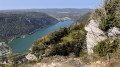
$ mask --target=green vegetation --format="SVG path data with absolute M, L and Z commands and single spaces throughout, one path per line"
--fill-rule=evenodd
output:
M 19 61 L 25 57 L 28 53 L 13 53 L 9 55 L 7 56 L 9 57 L 7 57 L 10 61 L 15 62 L 19 60 Z
M 115 59 L 116 62 L 114 62 L 109 65 L 113 66 L 119 61 L 120 57 L 120 45 L 119 39 L 115 39 L 111 41 L 109 37 L 105 40 L 98 43 L 93 49 L 95 53 L 89 57 L 88 55 L 84 55 L 86 54 L 85 49 L 86 51 L 86 33 L 87 33 L 84 29 L 84 27 L 88 24 L 90 15 L 88 12 L 88 14 L 84 16 L 78 20 L 77 20 L 75 24 L 74 24 L 68 28 L 61 28 L 60 30 L 56 31 L 53 32 L 35 41 L 34 42 L 31 48 L 33 48 L 32 49 L 31 53 L 35 54 L 37 57 L 42 56 L 44 55 L 49 57 L 50 56 L 58 55 L 69 56 L 67 55 L 71 56 L 82 57 L 81 59 L 83 63 L 87 64 L 91 62 L 100 60 L 104 58 L 105 60 L 106 60 L 106 58 L 105 58 L 107 55 L 107 60 L 109 57 L 109 59 L 112 58 L 113 60 Z M 99 27 L 99 28 L 105 32 L 109 29 L 120 24 L 118 21 L 119 18 L 116 16 L 118 15 L 117 10 L 119 6 L 119 0 L 105 0 L 105 4 L 104 4 L 103 8 L 99 9 L 96 9 L 94 14 L 92 18 L 95 20 L 98 20 L 100 22 Z M 38 62 L 40 62 L 42 58 L 42 57 L 38 59 Z M 87 21 L 84 20 L 88 19 L 87 20 Z M 103 58 L 99 58 L 102 57 L 104 57 Z M 116 61 L 117 59 L 118 61 Z
M 96 9 L 95 12 L 101 17 L 100 21 L 101 19 L 101 22 L 99 26 L 100 29 L 104 31 L 106 31 L 111 28 L 115 26 L 118 26 L 116 25 L 120 22 L 117 22 L 118 18 L 116 18 L 117 14 L 116 13 L 117 9 L 119 6 L 119 0 L 111 0 L 107 2 L 107 0 L 106 1 L 104 4 L 105 6 L 102 8 L 105 10 Z
M 37 61 L 28 61 L 24 63 L 20 64 L 19 64 L 15 61 L 19 61 L 18 60 L 22 62 L 21 59 L 25 57 L 26 54 L 27 56 L 27 53 L 21 54 L 12 54 L 8 56 L 8 59 L 13 62 L 11 65 L 8 66 L 14 66 L 23 67 L 27 65 L 28 67 L 33 64 L 41 62 L 44 62 L 45 58 L 44 60 L 42 56 L 45 55 L 43 56 L 48 56 L 50 59 L 50 56 L 59 55 L 66 56 L 71 55 L 75 57 L 75 56 L 78 57 L 82 57 L 86 54 L 85 49 L 86 51 L 86 33 L 88 33 L 84 30 L 84 26 L 86 26 L 88 24 L 89 20 L 83 22 L 79 22 L 84 19 L 83 17 L 83 19 L 76 21 L 80 24 L 75 25 L 77 24 L 74 24 L 70 27 L 69 28 L 65 28 L 65 27 L 60 29 L 57 31 L 52 32 L 45 36 L 37 40 L 35 40 L 31 48 L 32 48 L 32 49 L 31 53 L 35 54 L 38 58 Z M 50 61 L 52 59 L 51 57 Z M 47 59 L 46 62 L 48 61 Z M 5 66 L 7 67 L 7 65 Z
M 106 20 L 103 16 L 101 19 L 102 23 L 100 23 L 99 28 L 104 31 L 108 31 L 106 30 L 110 29 L 116 25 L 116 22 L 115 13 L 111 14 L 106 17 Z
M 41 57 L 39 58 L 38 58 L 37 62 L 42 62 L 40 61 L 44 58 Z
M 84 22 L 89 19 L 87 18 L 90 18 L 91 12 L 87 13 L 79 18 L 79 19 L 76 20 L 76 23 L 80 24 L 80 22 Z
M 59 29 L 61 30 L 55 31 L 53 32 L 41 38 L 42 39 L 35 40 L 32 46 L 32 53 L 36 55 L 38 57 L 40 56 L 38 55 L 43 55 L 43 54 L 47 56 L 61 55 L 66 56 L 70 55 L 71 53 L 75 53 L 74 54 L 76 57 L 81 56 L 82 56 L 86 53 L 84 51 L 86 48 L 86 33 L 87 33 L 84 29 L 85 25 L 88 24 L 89 20 L 87 21 L 82 22 L 82 23 L 80 22 L 81 20 L 76 21 L 80 23 L 81 24 L 74 24 L 70 27 L 68 28 L 64 28 L 66 27 Z
M 56 23 L 57 21 L 56 19 L 47 15 L 43 13 L 35 12 L 17 12 L 19 13 L 15 12 L 16 13 L 12 12 L 14 13 L 10 12 L 5 12 L 7 13 L 0 13 L 0 41 L 6 41 L 4 42 L 9 41 L 12 39 L 17 38 L 15 37 L 20 37 L 22 35 L 26 35 L 31 33 L 35 31 L 40 28 L 44 27 L 48 25 Z
M 87 54 L 84 50 L 84 49 L 80 51 L 79 56 L 82 57 L 86 55 Z
M 109 43 L 109 41 L 108 40 L 104 40 L 104 41 L 99 42 L 97 46 L 95 46 L 93 50 L 95 50 L 93 51 L 101 57 L 106 56 L 108 52 L 109 53 L 114 53 L 118 47 L 118 40 L 113 41 L 115 42 Z

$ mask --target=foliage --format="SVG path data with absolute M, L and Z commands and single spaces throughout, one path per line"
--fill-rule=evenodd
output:
M 84 27 L 88 25 L 89 23 L 89 19 L 83 22 L 79 21 L 78 20 L 79 23 L 78 24 L 74 23 L 74 25 L 73 25 L 68 29 L 73 30 L 84 30 Z
M 104 31 L 106 31 L 111 28 L 115 26 L 116 24 L 116 20 L 115 15 L 117 14 L 114 13 L 112 14 L 107 15 L 106 20 L 103 16 L 101 19 L 102 22 L 99 24 L 99 28 Z
M 118 2 L 116 3 L 118 3 L 116 13 L 116 18 L 117 24 L 116 22 L 116 27 L 119 27 L 120 29 L 120 3 L 119 5 L 120 1 Z
M 87 13 L 79 18 L 79 19 L 76 20 L 76 24 L 81 24 L 79 23 L 84 22 L 89 19 L 87 18 L 90 18 L 91 12 L 89 12 Z
M 83 57 L 86 53 L 82 50 L 81 50 L 79 54 L 80 57 Z
M 0 41 L 9 41 L 14 38 L 19 37 L 22 35 L 26 35 L 31 33 L 38 29 L 43 27 L 47 25 L 53 24 L 56 22 L 54 21 L 58 21 L 56 19 L 47 15 L 43 13 L 35 12 L 21 12 L 15 13 L 8 12 L 4 13 L 0 13 Z
M 114 42 L 110 43 L 109 42 L 108 40 L 106 40 L 99 42 L 98 45 L 95 46 L 93 50 L 95 50 L 93 51 L 101 57 L 108 55 L 107 54 L 107 53 L 111 53 L 115 52 L 118 46 L 118 41 L 116 39 Z
M 110 1 L 106 3 L 105 2 L 104 10 L 105 8 L 104 15 L 101 16 L 101 13 L 97 10 L 99 9 L 96 9 L 96 13 L 97 11 L 100 15 L 99 15 L 101 18 L 101 22 L 99 26 L 100 29 L 104 31 L 106 31 L 111 28 L 115 26 L 116 26 L 117 22 L 116 19 L 117 21 L 116 16 L 116 12 L 119 2 L 119 0 L 117 0 L 111 1 L 113 0 Z
M 79 24 L 80 25 L 75 25 L 68 28 L 64 28 L 66 27 L 59 29 L 61 30 L 55 31 L 43 37 L 42 38 L 35 41 L 34 40 L 34 44 L 32 46 L 32 53 L 36 55 L 38 58 L 40 54 L 41 55 L 45 54 L 47 56 L 62 55 L 67 56 L 71 53 L 74 53 L 77 58 L 80 54 L 81 53 L 82 53 L 81 55 L 83 54 L 82 49 L 83 51 L 86 46 L 86 40 L 85 42 L 86 38 L 86 33 L 87 33 L 84 29 L 84 27 L 88 21 L 84 22 Z
M 15 62 L 19 60 L 20 60 L 25 57 L 28 53 L 13 53 L 9 55 L 8 54 L 8 59 L 13 62 Z
M 42 62 L 40 61 L 44 58 L 40 57 L 41 58 L 37 59 L 37 62 Z
M 14 67 L 15 66 L 15 62 L 13 62 L 8 66 L 10 67 Z

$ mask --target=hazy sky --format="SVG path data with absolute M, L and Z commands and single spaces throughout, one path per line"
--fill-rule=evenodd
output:
M 0 0 L 0 10 L 13 9 L 34 9 L 49 8 L 95 8 L 99 5 L 97 4 L 102 0 Z

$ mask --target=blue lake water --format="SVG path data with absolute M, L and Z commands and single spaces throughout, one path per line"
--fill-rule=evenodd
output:
M 46 35 L 51 32 L 56 31 L 54 30 L 58 30 L 63 27 L 68 27 L 75 21 L 63 21 L 65 22 L 60 22 L 50 26 L 37 30 L 36 32 L 30 35 L 28 35 L 24 38 L 21 38 L 15 39 L 7 44 L 12 48 L 13 53 L 22 53 L 27 52 L 29 48 L 30 48 L 34 41 L 35 40 L 36 40 Z

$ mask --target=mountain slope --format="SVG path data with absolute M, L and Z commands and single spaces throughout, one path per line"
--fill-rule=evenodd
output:
M 104 63 L 103 67 L 108 67 L 112 65 L 114 67 L 119 67 L 120 63 L 119 64 L 120 60 L 120 30 L 119 26 L 120 24 L 119 19 L 120 15 L 119 12 L 120 14 L 119 8 L 120 10 L 120 1 L 118 0 L 105 0 L 104 5 L 103 7 L 97 9 L 93 12 L 91 17 L 88 21 L 81 23 L 77 21 L 79 23 L 77 23 L 70 27 L 73 27 L 68 29 L 64 28 L 54 32 L 40 39 L 35 41 L 32 47 L 32 51 L 31 53 L 35 54 L 37 57 L 42 56 L 42 57 L 46 56 L 48 57 L 56 55 L 70 56 L 72 52 L 72 56 L 74 56 L 75 54 L 76 57 L 81 56 L 79 57 L 84 56 L 81 58 L 85 58 L 82 60 L 85 61 L 87 64 L 96 63 L 94 64 L 99 66 L 97 67 L 101 67 L 101 61 L 104 62 L 103 65 Z M 88 50 L 87 52 L 86 50 L 86 45 Z M 83 29 L 86 28 L 86 30 Z M 54 34 L 54 36 L 51 35 Z M 85 53 L 88 52 L 88 54 Z M 87 55 L 84 55 L 85 54 Z
M 0 13 L 0 41 L 9 41 L 9 40 L 14 38 L 19 37 L 22 35 L 30 34 L 31 33 L 38 29 L 48 25 L 56 23 L 57 21 L 56 19 L 50 16 L 49 16 L 46 14 L 38 12 L 26 12 L 12 13 L 6 12 L 8 13 Z
M 37 40 L 35 40 L 31 48 L 32 48 L 32 51 L 30 51 L 38 57 L 43 55 L 44 54 L 46 56 L 61 55 L 67 56 L 71 53 L 74 53 L 75 56 L 81 56 L 80 53 L 83 54 L 84 54 L 84 53 L 83 49 L 84 51 L 86 47 L 86 43 L 85 41 L 86 37 L 86 33 L 87 33 L 84 29 L 85 25 L 89 23 L 88 22 L 89 20 L 82 22 L 79 21 L 81 21 L 86 18 L 82 18 L 79 20 L 76 21 L 80 23 L 78 24 L 80 25 L 73 24 L 71 27 L 67 28 L 61 28 L 60 30 L 52 32 L 45 36 Z M 88 15 L 87 13 L 85 16 Z M 88 19 L 87 16 L 86 19 Z

